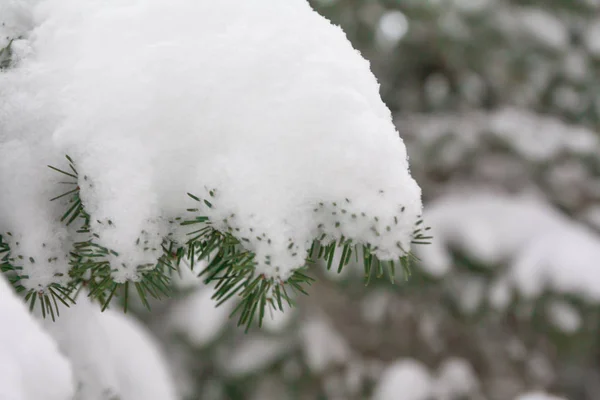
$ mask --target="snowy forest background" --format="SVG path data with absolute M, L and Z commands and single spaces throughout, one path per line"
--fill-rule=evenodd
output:
M 511 399 L 528 392 L 543 391 L 574 400 L 591 400 L 600 397 L 600 233 L 600 96 L 600 2 L 593 0 L 559 1 L 430 0 L 376 1 L 360 0 L 314 1 L 313 6 L 344 29 L 353 43 L 369 61 L 382 86 L 382 97 L 396 115 L 397 126 L 408 147 L 412 172 L 423 189 L 426 222 L 434 228 L 434 243 L 418 253 L 422 260 L 409 279 L 394 286 L 382 281 L 364 287 L 361 273 L 340 275 L 324 273 L 295 311 L 245 335 L 226 320 L 227 311 L 208 311 L 211 305 L 203 288 L 182 290 L 180 299 L 157 305 L 169 323 L 153 314 L 141 315 L 166 344 L 169 354 L 180 354 L 176 365 L 186 365 L 178 377 L 188 376 L 186 385 L 203 399 L 361 399 L 373 396 L 381 400 L 414 400 Z M 197 323 L 188 315 L 214 313 L 214 326 Z
M 423 190 L 426 223 L 433 228 L 434 243 L 417 249 L 418 261 L 409 277 L 393 286 L 381 279 L 365 287 L 360 266 L 349 265 L 341 275 L 317 267 L 311 272 L 318 278 L 307 296 L 297 298 L 298 307 L 266 318 L 264 326 L 245 333 L 228 317 L 235 303 L 214 308 L 211 290 L 190 273 L 175 280 L 176 295 L 168 300 L 152 301 L 151 313 L 140 304 L 131 304 L 129 318 L 138 318 L 157 339 L 181 398 L 209 400 L 361 400 L 544 400 L 543 392 L 571 400 L 594 400 L 600 398 L 600 116 L 600 0 L 312 0 L 314 8 L 344 29 L 352 43 L 369 61 L 381 84 L 381 95 L 394 114 L 397 127 L 408 148 L 412 173 Z
M 324 272 L 295 311 L 246 336 L 226 320 L 227 311 L 214 311 L 214 325 L 210 328 L 189 318 L 191 313 L 207 314 L 211 304 L 202 288 L 183 290 L 180 298 L 158 306 L 169 322 L 150 314 L 142 316 L 165 343 L 170 354 L 181 354 L 176 365 L 186 365 L 179 377 L 189 375 L 187 385 L 204 399 L 360 399 L 373 397 L 380 400 L 412 400 L 513 399 L 525 393 L 546 391 L 573 400 L 591 400 L 600 397 L 600 233 L 600 96 L 600 2 L 593 0 L 559 1 L 537 0 L 413 0 L 391 1 L 347 0 L 314 0 L 314 7 L 344 29 L 353 43 L 369 61 L 382 86 L 382 97 L 396 115 L 397 126 L 408 147 L 412 172 L 424 191 L 426 222 L 434 228 L 434 243 L 418 253 L 422 260 L 409 279 L 394 286 L 382 281 L 364 288 L 361 272 L 338 275 Z

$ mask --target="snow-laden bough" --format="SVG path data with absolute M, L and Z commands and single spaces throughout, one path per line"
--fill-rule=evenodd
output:
M 392 122 L 391 113 L 381 99 L 378 84 L 365 59 L 352 46 L 342 31 L 315 12 L 305 0 L 219 0 L 45 0 L 30 8 L 33 30 L 22 32 L 14 42 L 12 67 L 0 73 L 0 220 L 0 230 L 20 273 L 28 277 L 22 284 L 41 293 L 52 284 L 66 285 L 75 275 L 88 282 L 109 280 L 109 293 L 119 283 L 139 280 L 165 258 L 198 257 L 198 248 L 179 251 L 195 239 L 202 253 L 226 265 L 230 259 L 251 263 L 253 276 L 279 283 L 291 279 L 315 252 L 332 262 L 334 247 L 343 247 L 340 265 L 348 261 L 354 245 L 364 247 L 366 260 L 393 261 L 407 256 L 411 243 L 424 238 L 418 227 L 422 208 L 420 188 L 410 175 L 406 149 Z M 60 178 L 45 165 L 61 168 L 67 181 L 61 187 Z M 247 277 L 228 281 L 231 288 L 247 285 Z M 236 251 L 217 253 L 234 239 Z M 71 157 L 73 168 L 62 167 L 65 153 Z M 85 273 L 73 273 L 73 265 L 86 269 Z M 315 250 L 315 239 L 319 239 L 321 250 Z

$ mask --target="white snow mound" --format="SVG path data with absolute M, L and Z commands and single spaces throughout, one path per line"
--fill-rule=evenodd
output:
M 7 189 L 0 194 L 0 232 L 10 231 L 20 238 L 24 259 L 38 259 L 37 265 L 24 263 L 29 276 L 49 267 L 41 261 L 64 254 L 73 238 L 57 222 L 62 213 L 45 204 L 42 208 L 36 199 L 47 193 L 61 193 L 55 182 L 61 178 L 46 168 L 46 163 L 59 166 L 67 153 L 77 162 L 81 194 L 99 244 L 114 250 L 115 280 L 136 279 L 136 266 L 156 262 L 162 239 L 174 229 L 167 221 L 191 215 L 184 210 L 197 206 L 218 230 L 233 232 L 256 255 L 259 273 L 284 279 L 303 264 L 313 238 L 326 234 L 328 239 L 351 238 L 358 244 L 371 243 L 380 259 L 396 259 L 409 250 L 413 228 L 421 212 L 420 189 L 410 175 L 406 149 L 379 94 L 379 86 L 366 61 L 351 45 L 342 31 L 315 12 L 305 0 L 172 0 L 45 0 L 35 10 L 35 29 L 27 35 L 31 52 L 0 77 L 0 154 L 23 153 L 18 157 L 1 158 L 0 184 Z M 189 192 L 203 199 L 199 204 L 185 195 Z M 13 217 L 15 206 L 24 210 L 20 218 Z M 46 247 L 40 248 L 40 234 L 47 238 Z M 177 230 L 173 237 L 185 237 Z

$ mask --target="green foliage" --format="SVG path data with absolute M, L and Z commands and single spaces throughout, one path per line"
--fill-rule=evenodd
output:
M 12 51 L 11 47 L 14 40 L 15 39 L 11 39 L 8 43 L 6 47 L 2 48 L 0 48 L 0 71 L 4 69 L 6 69 L 10 66 L 12 58 Z
M 245 248 L 237 237 L 230 232 L 223 232 L 213 227 L 208 217 L 198 214 L 199 208 L 187 209 L 192 215 L 188 220 L 179 218 L 171 223 L 198 228 L 188 233 L 189 239 L 181 246 L 167 237 L 162 240 L 162 254 L 156 265 L 137 265 L 138 277 L 137 281 L 116 282 L 112 275 L 113 268 L 109 259 L 110 255 L 119 256 L 115 251 L 97 243 L 98 236 L 90 229 L 90 216 L 86 211 L 80 195 L 80 179 L 89 180 L 86 176 L 80 176 L 72 159 L 67 156 L 68 168 L 64 169 L 48 166 L 66 179 L 59 184 L 69 187 L 65 192 L 51 200 L 67 199 L 67 207 L 60 221 L 74 229 L 82 239 L 74 243 L 69 256 L 69 282 L 66 286 L 54 283 L 46 288 L 27 291 L 20 281 L 28 277 L 20 273 L 19 259 L 11 257 L 9 245 L 0 237 L 1 269 L 20 293 L 24 292 L 31 309 L 38 305 L 44 317 L 48 315 L 54 319 L 59 313 L 59 303 L 68 307 L 82 288 L 87 288 L 90 297 L 101 304 L 102 310 L 106 309 L 116 296 L 123 296 L 123 304 L 126 312 L 132 290 L 146 307 L 150 308 L 149 298 L 159 299 L 170 296 L 172 288 L 171 281 L 173 274 L 178 273 L 184 259 L 188 260 L 193 271 L 201 262 L 205 267 L 197 273 L 208 284 L 214 285 L 214 298 L 220 305 L 235 297 L 238 303 L 231 315 L 238 315 L 238 324 L 250 328 L 255 320 L 261 326 L 267 307 L 283 310 L 284 304 L 294 306 L 292 294 L 307 294 L 306 288 L 315 280 L 305 273 L 310 265 L 321 259 L 329 269 L 335 267 L 340 273 L 353 257 L 357 260 L 362 259 L 367 285 L 372 275 L 382 278 L 386 273 L 394 281 L 396 264 L 400 264 L 408 277 L 412 254 L 408 253 L 398 261 L 381 261 L 372 253 L 377 249 L 367 245 L 358 245 L 343 237 L 339 241 L 325 242 L 325 235 L 314 241 L 304 267 L 294 271 L 286 281 L 267 277 L 256 272 L 255 254 Z M 417 223 L 413 237 L 413 244 L 426 244 L 431 237 L 427 236 L 428 228 L 422 228 L 422 220 Z M 188 194 L 193 200 L 212 208 L 212 201 Z M 214 191 L 209 191 L 210 196 L 214 196 Z M 103 223 L 113 224 L 110 220 Z

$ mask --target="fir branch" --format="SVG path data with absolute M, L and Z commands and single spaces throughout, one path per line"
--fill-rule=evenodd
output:
M 68 171 L 52 166 L 48 167 L 65 176 L 67 180 L 64 184 L 75 185 L 75 188 L 55 197 L 51 201 L 67 198 L 68 202 L 67 210 L 60 219 L 68 225 L 80 221 L 76 232 L 88 235 L 86 240 L 74 243 L 69 260 L 70 269 L 69 273 L 70 279 L 68 291 L 77 291 L 82 287 L 88 287 L 88 296 L 100 302 L 103 311 L 107 308 L 114 297 L 120 294 L 124 295 L 124 308 L 127 312 L 128 300 L 131 290 L 135 290 L 143 305 L 150 309 L 149 297 L 160 299 L 167 297 L 171 294 L 171 273 L 177 266 L 171 260 L 172 245 L 166 239 L 163 245 L 163 254 L 155 265 L 148 265 L 138 266 L 139 281 L 131 282 L 115 282 L 112 274 L 113 270 L 108 257 L 117 253 L 112 250 L 100 245 L 95 241 L 96 237 L 91 231 L 90 224 L 90 216 L 85 210 L 80 195 L 79 174 L 72 159 L 67 155 L 68 165 Z M 84 180 L 89 179 L 83 175 Z
M 370 245 L 355 244 L 349 239 L 326 242 L 326 234 L 313 241 L 304 267 L 297 270 L 285 281 L 275 278 L 269 278 L 256 272 L 255 254 L 245 248 L 231 230 L 223 232 L 215 228 L 207 216 L 198 214 L 201 207 L 214 207 L 212 202 L 189 193 L 189 197 L 200 203 L 200 207 L 186 210 L 194 214 L 188 219 L 178 219 L 170 222 L 194 229 L 188 233 L 189 238 L 183 246 L 179 246 L 167 238 L 163 239 L 162 249 L 163 253 L 155 265 L 138 266 L 139 279 L 135 281 L 115 282 L 109 256 L 118 254 L 96 242 L 97 237 L 91 232 L 90 217 L 81 200 L 79 182 L 80 176 L 72 159 L 66 155 L 68 163 L 66 170 L 51 166 L 48 167 L 67 178 L 62 183 L 72 187 L 50 200 L 66 200 L 67 208 L 61 219 L 67 226 L 76 223 L 77 232 L 86 235 L 86 239 L 73 244 L 69 259 L 69 283 L 64 287 L 55 283 L 44 290 L 28 290 L 24 297 L 32 310 L 38 303 L 44 317 L 48 315 L 54 318 L 59 315 L 58 303 L 68 306 L 74 302 L 73 295 L 86 286 L 90 297 L 99 301 L 104 311 L 115 296 L 123 295 L 125 312 L 127 310 L 130 291 L 135 291 L 144 305 L 150 309 L 149 297 L 160 299 L 171 294 L 171 275 L 178 270 L 181 262 L 186 257 L 192 270 L 201 261 L 205 266 L 198 274 L 206 284 L 214 285 L 213 299 L 220 305 L 235 298 L 238 302 L 230 316 L 238 315 L 238 326 L 244 325 L 247 331 L 256 320 L 261 327 L 267 306 L 284 311 L 284 303 L 294 306 L 291 294 L 307 294 L 307 288 L 315 280 L 305 273 L 310 265 L 317 261 L 323 261 L 328 269 L 335 268 L 339 273 L 354 259 L 363 263 L 366 285 L 374 274 L 378 279 L 387 274 L 393 284 L 397 265 L 402 266 L 407 280 L 410 275 L 410 263 L 417 258 L 397 244 L 404 256 L 397 260 L 381 261 L 375 255 L 377 248 Z M 10 257 L 10 249 L 0 235 L 0 268 L 19 292 L 27 290 L 19 282 L 27 277 L 20 274 L 22 267 L 15 266 Z M 429 243 L 428 228 L 422 226 L 424 221 L 419 218 L 412 236 L 412 244 L 421 245 Z M 208 192 L 214 198 L 215 190 Z
M 22 274 L 23 267 L 17 265 L 15 258 L 11 257 L 11 252 L 10 247 L 0 234 L 0 271 L 6 275 L 8 281 L 14 286 L 16 293 L 21 293 L 25 292 L 25 300 L 29 305 L 31 312 L 37 304 L 41 311 L 42 317 L 51 316 L 53 321 L 60 315 L 59 308 L 59 303 L 67 307 L 74 303 L 69 291 L 57 283 L 53 283 L 44 288 L 34 289 L 28 289 L 20 283 L 25 279 L 29 279 L 27 275 Z M 10 236 L 12 234 L 6 233 Z
M 16 38 L 11 38 L 5 48 L 0 48 L 0 71 L 9 68 L 11 64 L 12 60 L 12 45 L 15 39 Z

